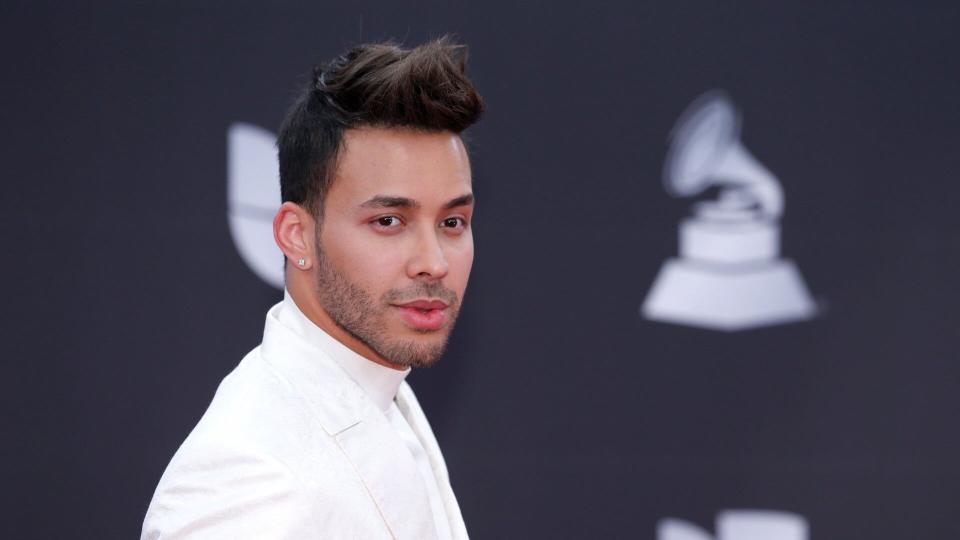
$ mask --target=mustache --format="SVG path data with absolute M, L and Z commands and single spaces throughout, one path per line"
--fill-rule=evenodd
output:
M 383 297 L 385 302 L 391 304 L 402 303 L 426 297 L 439 299 L 451 306 L 457 305 L 458 301 L 458 295 L 453 291 L 447 288 L 440 282 L 432 283 L 419 283 L 400 289 L 391 289 L 386 292 Z

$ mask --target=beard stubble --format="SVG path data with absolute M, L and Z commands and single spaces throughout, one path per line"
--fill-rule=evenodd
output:
M 317 242 L 317 269 L 316 292 L 321 304 L 336 325 L 353 337 L 366 345 L 383 358 L 396 365 L 419 368 L 431 366 L 437 362 L 446 348 L 448 339 L 458 315 L 459 301 L 457 294 L 439 282 L 417 282 L 408 287 L 387 290 L 378 301 L 366 291 L 348 279 L 345 274 L 333 266 L 325 255 Z M 438 341 L 424 342 L 390 335 L 387 326 L 387 318 L 392 305 L 425 297 L 438 298 L 447 303 L 449 322 L 443 329 L 432 331 L 414 330 L 423 334 L 438 334 Z

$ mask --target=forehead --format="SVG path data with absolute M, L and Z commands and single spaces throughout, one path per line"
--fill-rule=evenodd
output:
M 449 132 L 426 132 L 407 129 L 367 127 L 345 131 L 344 144 L 338 159 L 336 174 L 327 199 L 337 199 L 338 204 L 356 204 L 367 200 L 373 195 L 386 195 L 408 197 L 427 205 L 432 201 L 445 201 L 471 191 L 471 173 L 468 157 L 461 138 L 456 134 Z

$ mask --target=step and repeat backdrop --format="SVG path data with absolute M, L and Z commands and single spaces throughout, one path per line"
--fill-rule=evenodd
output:
M 4 261 L 3 460 L 3 538 L 135 538 L 156 483 L 173 453 L 206 408 L 219 382 L 260 339 L 265 311 L 282 297 L 281 257 L 271 240 L 269 218 L 279 204 L 274 136 L 288 104 L 314 65 L 362 41 L 390 39 L 410 45 L 450 32 L 470 46 L 470 73 L 487 101 L 488 113 L 467 135 L 475 171 L 477 258 L 460 322 L 443 361 L 410 377 L 439 439 L 469 531 L 474 538 L 633 538 L 655 540 L 899 540 L 960 538 L 960 331 L 960 210 L 960 9 L 953 2 L 793 4 L 762 2 L 317 2 L 305 3 L 199 2 L 14 3 L 1 8 L 3 200 Z

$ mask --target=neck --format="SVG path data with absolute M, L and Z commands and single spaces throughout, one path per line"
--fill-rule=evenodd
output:
M 286 277 L 286 288 L 299 309 L 311 322 L 355 353 L 375 363 L 400 371 L 408 368 L 395 364 L 383 357 L 367 345 L 346 331 L 333 320 L 321 304 L 315 291 L 313 283 L 309 281 L 309 275 L 305 272 L 295 271 L 292 276 L 288 270 Z

